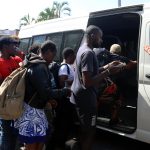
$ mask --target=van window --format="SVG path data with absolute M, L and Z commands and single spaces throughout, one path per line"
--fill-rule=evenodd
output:
M 76 52 L 77 50 L 78 49 L 82 38 L 84 33 L 82 30 L 78 31 L 66 32 L 65 31 L 64 36 L 63 48 L 68 47 L 70 47 L 73 48 Z
M 27 54 L 28 48 L 30 44 L 31 40 L 31 38 L 24 38 L 26 39 L 21 39 L 20 42 L 19 49 L 21 50 L 26 54 Z
M 46 35 L 37 35 L 39 36 L 35 36 L 34 35 L 32 44 L 41 44 L 45 41 L 46 37 Z
M 51 40 L 52 41 L 56 44 L 57 52 L 56 56 L 54 60 L 57 61 L 61 60 L 60 59 L 60 52 L 61 48 L 62 38 L 63 33 L 61 32 L 62 33 L 58 33 L 48 34 L 47 36 L 47 40 Z

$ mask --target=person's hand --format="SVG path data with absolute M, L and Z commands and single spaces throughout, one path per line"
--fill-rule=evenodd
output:
M 120 64 L 122 62 L 118 61 L 113 61 L 108 64 L 108 68 L 112 66 L 116 66 Z
M 25 65 L 24 64 L 23 62 L 19 62 L 19 66 L 21 67 Z
M 137 61 L 131 61 L 126 65 L 125 69 L 130 70 L 134 68 L 136 68 L 137 64 Z
M 62 89 L 62 93 L 64 97 L 70 97 L 71 95 L 71 89 L 67 87 L 66 87 Z
M 114 74 L 119 73 L 126 64 L 118 61 L 114 61 L 110 63 L 109 62 L 108 69 L 110 73 L 110 74 Z
M 56 108 L 58 104 L 56 100 L 53 99 L 49 101 L 52 107 L 52 108 Z
M 46 104 L 45 109 L 52 109 L 52 106 L 49 100 Z
M 46 105 L 46 108 L 49 109 L 56 108 L 58 104 L 56 100 L 52 99 L 53 100 L 49 100 Z

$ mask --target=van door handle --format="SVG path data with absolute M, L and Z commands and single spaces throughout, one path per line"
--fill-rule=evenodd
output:
M 144 76 L 150 79 L 150 74 L 147 74 Z

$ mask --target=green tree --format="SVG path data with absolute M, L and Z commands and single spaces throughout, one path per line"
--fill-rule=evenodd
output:
M 20 19 L 20 27 L 23 26 L 28 25 L 34 22 L 36 20 L 33 18 L 31 18 L 29 14 L 27 15 L 26 15 Z
M 45 10 L 40 12 L 38 17 L 36 21 L 37 22 L 38 22 L 51 19 L 56 18 L 55 13 L 55 9 L 53 8 L 46 8 Z
M 55 10 L 55 15 L 59 18 L 63 15 L 61 14 L 69 15 L 69 17 L 71 13 L 71 9 L 67 6 L 69 5 L 68 2 L 64 1 L 65 2 L 60 3 L 56 1 L 53 2 L 53 7 Z
M 32 21 L 38 22 L 47 20 L 56 18 L 60 18 L 63 14 L 66 15 L 70 16 L 71 12 L 71 9 L 67 6 L 69 5 L 68 2 L 64 1 L 65 2 L 60 3 L 56 1 L 54 1 L 52 7 L 53 8 L 45 8 L 45 10 L 41 11 L 38 16 L 36 20 L 33 18 L 31 18 L 29 14 L 25 16 L 20 19 L 20 28 L 22 25 L 26 26 L 24 25 L 28 25 L 32 23 L 34 22 Z
M 37 22 L 43 21 L 56 18 L 59 18 L 63 15 L 61 14 L 69 15 L 70 17 L 71 10 L 68 6 L 67 8 L 68 2 L 65 2 L 59 3 L 55 1 L 54 0 L 52 7 L 53 8 L 47 8 L 43 11 L 40 12 L 36 21 Z

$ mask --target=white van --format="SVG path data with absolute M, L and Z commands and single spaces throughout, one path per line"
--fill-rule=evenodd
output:
M 61 59 L 61 52 L 64 47 L 69 46 L 76 50 L 78 49 L 83 38 L 83 34 L 86 27 L 90 25 L 94 25 L 99 26 L 102 30 L 104 34 L 103 41 L 103 47 L 109 49 L 112 44 L 117 43 L 121 45 L 122 49 L 122 54 L 132 60 L 137 60 L 138 63 L 136 68 L 126 74 L 127 76 L 120 83 L 124 92 L 124 97 L 123 106 L 121 107 L 120 116 L 123 122 L 114 126 L 109 127 L 110 114 L 108 110 L 109 106 L 105 106 L 101 107 L 98 111 L 97 128 L 115 133 L 124 136 L 148 143 L 150 143 L 150 57 L 148 51 L 143 47 L 149 48 L 150 42 L 150 5 L 145 4 L 143 5 L 139 5 L 124 7 L 106 10 L 95 12 L 90 13 L 88 17 L 83 17 L 67 19 L 56 19 L 48 21 L 25 27 L 20 30 L 19 36 L 21 39 L 23 48 L 28 48 L 29 44 L 34 43 L 41 43 L 47 39 L 51 39 L 52 41 L 56 42 L 58 50 L 57 60 L 60 61 Z
M 84 17 L 70 17 L 54 19 L 37 23 L 32 25 L 24 26 L 21 29 L 19 33 L 19 37 L 21 40 L 20 47 L 25 53 L 26 54 L 28 49 L 31 44 L 40 44 L 49 39 L 56 43 L 57 49 L 58 50 L 57 55 L 55 59 L 57 61 L 61 61 L 62 59 L 62 54 L 61 56 L 62 50 L 66 47 L 70 47 L 74 49 L 76 52 L 79 47 L 83 37 L 85 29 L 86 29 L 87 25 L 88 17 L 86 16 L 82 16 Z

